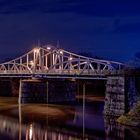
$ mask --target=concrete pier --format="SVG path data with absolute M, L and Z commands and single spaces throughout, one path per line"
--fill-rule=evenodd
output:
M 108 76 L 107 81 L 106 88 L 105 99 L 104 114 L 106 115 L 119 116 L 123 114 L 128 112 L 136 103 L 139 97 L 139 95 L 136 89 L 135 82 L 135 77 L 117 76 Z

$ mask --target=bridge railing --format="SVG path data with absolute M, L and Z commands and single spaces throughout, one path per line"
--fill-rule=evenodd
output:
M 72 70 L 63 70 L 63 71 L 59 69 L 54 69 L 56 70 L 50 70 L 52 71 L 46 70 L 37 70 L 31 73 L 30 71 L 24 71 L 24 70 L 22 71 L 18 71 L 18 72 L 14 70 L 12 70 L 0 71 L 0 74 L 6 74 L 4 75 L 9 74 L 20 74 L 18 75 L 23 74 L 43 74 L 50 75 L 48 74 L 55 75 L 62 75 L 60 74 L 67 75 L 114 75 L 123 74 L 125 73 L 124 70 L 93 70 L 95 71 L 91 70 L 84 70 L 84 72 L 81 68 L 81 70 L 76 69 Z
M 93 70 L 95 71 L 91 70 L 84 70 L 84 72 L 81 68 L 81 70 L 76 69 L 72 70 L 62 70 L 64 71 L 57 69 L 50 71 L 39 71 L 39 70 L 34 73 L 39 74 L 51 74 L 58 75 L 62 74 L 67 75 L 111 75 L 115 74 L 113 75 L 119 74 L 123 74 L 124 72 L 124 70 Z

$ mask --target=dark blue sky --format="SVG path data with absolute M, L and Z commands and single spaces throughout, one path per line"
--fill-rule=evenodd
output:
M 140 6 L 139 0 L 133 1 L 135 0 L 0 0 L 0 60 L 5 59 L 9 57 L 17 56 L 27 51 L 37 44 L 38 40 L 43 44 L 47 43 L 56 44 L 57 40 L 61 41 L 60 42 L 60 46 L 65 49 L 78 53 L 84 52 L 91 53 L 95 56 L 97 56 L 112 60 L 124 61 L 128 61 L 134 56 L 136 52 L 140 52 Z

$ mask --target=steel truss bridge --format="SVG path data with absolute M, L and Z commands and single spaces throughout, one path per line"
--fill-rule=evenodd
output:
M 33 49 L 25 54 L 17 58 L 4 63 L 0 63 L 0 77 L 8 76 L 13 77 L 33 77 L 31 76 L 39 77 L 73 77 L 77 76 L 78 77 L 85 77 L 83 76 L 92 77 L 104 76 L 107 74 L 117 70 L 118 71 L 123 70 L 124 66 L 122 63 L 113 61 L 104 60 L 86 57 L 67 51 L 63 49 L 56 48 L 49 45 L 48 45 L 44 47 L 37 47 Z

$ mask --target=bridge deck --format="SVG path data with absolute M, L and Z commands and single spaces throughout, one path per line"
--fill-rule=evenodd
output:
M 13 77 L 18 78 L 32 78 L 47 79 L 66 79 L 70 78 L 79 79 L 106 79 L 106 76 L 104 75 L 82 75 L 68 74 L 0 74 L 0 77 L 6 78 L 10 77 L 13 78 L 11 77 L 15 78 Z

